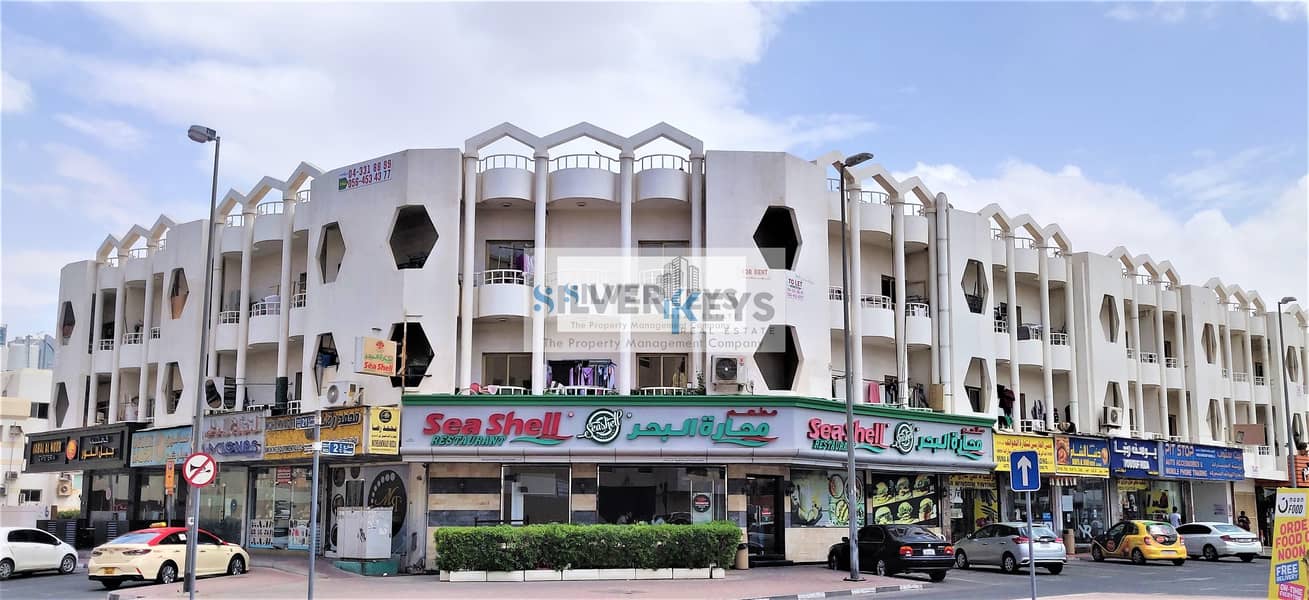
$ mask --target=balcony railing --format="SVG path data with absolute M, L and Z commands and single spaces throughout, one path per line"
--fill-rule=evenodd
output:
M 992 227 L 990 230 L 992 240 L 993 239 L 1004 239 L 1005 233 L 1003 229 L 999 228 Z
M 1140 355 L 1140 362 L 1148 364 L 1158 364 L 1158 357 L 1157 353 L 1151 352 L 1141 352 Z
M 1135 356 L 1135 352 L 1133 348 L 1131 347 L 1127 347 L 1126 350 L 1126 357 L 1129 359 L 1133 359 Z
M 240 322 L 240 310 L 227 310 L 219 312 L 219 324 L 236 324 Z
M 1247 372 L 1232 372 L 1231 377 L 1232 381 L 1237 382 L 1249 382 L 1249 376 Z
M 122 343 L 125 345 L 139 345 L 143 343 L 143 333 L 139 332 L 134 332 L 130 333 L 124 333 Z
M 577 396 L 608 395 L 617 395 L 616 390 L 608 388 L 596 386 L 563 386 L 559 387 L 546 389 L 547 394 Z
M 888 204 L 889 200 L 889 196 L 884 192 L 869 190 L 860 190 L 857 200 L 862 204 Z
M 513 168 L 533 171 L 533 159 L 527 156 L 512 154 L 494 154 L 479 159 L 478 164 L 478 172 L 484 172 L 491 169 L 508 168 Z
M 307 292 L 300 292 L 292 295 L 291 306 L 292 309 L 299 308 L 303 308 L 306 306 L 307 296 Z
M 1036 241 L 1034 238 L 1023 236 L 1014 236 L 1015 243 L 1015 247 L 1021 249 L 1034 249 L 1037 245 Z
M 1266 377 L 1262 376 L 1254 376 L 1254 385 L 1259 386 L 1267 386 L 1267 381 Z
M 1221 370 L 1221 377 L 1227 379 L 1225 378 L 1229 378 L 1229 369 L 1226 367 L 1222 367 Z
M 119 258 L 116 256 L 108 256 L 105 260 L 106 266 L 113 267 L 119 267 Z
M 928 305 L 924 303 L 907 302 L 905 305 L 906 316 L 923 317 L 930 317 L 930 309 Z
M 1008 321 L 1001 319 L 996 319 L 993 321 L 994 333 L 1004 333 L 1006 334 L 1010 331 Z
M 636 160 L 635 169 L 638 172 L 650 169 L 674 169 L 685 172 L 689 172 L 688 163 L 687 159 L 677 155 L 661 154 L 656 154 L 642 157 Z
M 526 285 L 530 285 L 532 280 L 532 273 L 516 269 L 496 269 L 477 272 L 474 278 L 475 287 L 499 284 Z
M 306 190 L 301 190 L 296 193 L 296 198 L 298 203 L 309 203 L 311 200 L 311 190 L 305 189 Z
M 894 310 L 894 303 L 889 296 L 870 294 L 865 294 L 860 297 L 861 305 L 865 307 L 889 310 Z
M 263 316 L 280 315 L 281 300 L 273 300 L 271 301 L 263 301 L 255 303 L 251 309 L 251 316 Z
M 236 214 L 228 215 L 225 220 L 225 225 L 231 227 L 240 227 L 245 225 L 245 215 L 240 213 Z
M 1056 346 L 1068 346 L 1069 344 L 1068 333 L 1052 332 L 1050 335 L 1050 344 Z
M 164 250 L 167 246 L 167 237 L 161 237 L 157 243 L 157 250 Z
M 827 187 L 827 191 L 835 192 L 839 193 L 840 189 L 840 178 L 826 178 Z
M 687 395 L 687 389 L 683 387 L 664 386 L 640 387 L 636 395 Z
M 843 300 L 844 296 L 844 292 L 843 288 L 836 286 L 829 286 L 829 300 L 833 300 L 838 301 Z
M 128 254 L 130 258 L 137 259 L 141 259 L 149 257 L 149 247 L 143 247 L 141 248 L 134 248 L 130 250 Z
M 282 201 L 277 200 L 262 203 L 256 206 L 256 213 L 259 215 L 266 215 L 283 214 L 285 205 Z
M 103 339 L 99 341 L 98 348 L 100 350 L 113 350 L 114 346 L 114 340 L 110 339 Z
M 573 154 L 558 157 L 550 160 L 550 172 L 567 169 L 582 168 L 606 170 L 617 173 L 617 161 L 606 156 L 595 154 Z
M 1175 357 L 1165 357 L 1165 368 L 1178 368 L 1179 366 L 1178 359 Z

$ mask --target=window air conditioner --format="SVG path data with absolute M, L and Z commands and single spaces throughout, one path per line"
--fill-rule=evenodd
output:
M 722 385 L 728 385 L 741 386 L 746 380 L 746 358 L 742 356 L 715 356 L 712 361 L 712 383 L 717 386 Z
M 1104 407 L 1103 420 L 1103 427 L 1107 428 L 1116 427 L 1121 427 L 1122 423 L 1122 409 L 1119 407 L 1106 406 L 1108 407 Z

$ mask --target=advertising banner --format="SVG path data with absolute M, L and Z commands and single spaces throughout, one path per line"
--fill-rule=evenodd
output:
M 159 466 L 169 462 L 182 462 L 191 452 L 191 444 L 192 430 L 191 425 L 173 428 L 156 430 L 143 430 L 134 432 L 132 436 L 130 463 L 130 467 Z
M 371 407 L 369 417 L 367 453 L 371 454 L 394 455 L 399 454 L 400 436 L 400 409 L 393 407 Z
M 266 418 L 263 451 L 265 460 L 304 460 L 312 456 L 305 450 L 313 440 L 315 415 L 311 413 Z M 322 410 L 322 421 L 320 437 L 321 441 L 344 441 L 353 442 L 357 448 L 363 447 L 365 418 L 367 407 L 361 406 L 337 409 Z
M 33 473 L 42 472 L 80 470 L 117 469 L 127 467 L 132 432 L 140 428 L 139 424 L 129 423 L 27 435 L 26 443 L 27 466 L 24 471 Z
M 1010 468 L 1010 456 L 1012 452 L 1033 451 L 1037 452 L 1040 469 L 1041 473 L 1053 473 L 1055 464 L 1054 444 L 1051 438 L 1046 436 L 1034 436 L 995 434 L 995 459 L 997 472 L 1008 472 Z
M 1159 448 L 1159 442 L 1114 438 L 1110 442 L 1110 470 L 1116 477 L 1137 478 L 1145 478 L 1158 477 L 1160 473 Z
M 1292 488 L 1278 488 L 1274 506 L 1273 543 L 1269 577 L 1268 600 L 1305 600 L 1309 579 L 1309 513 L 1305 510 L 1309 491 Z
M 1110 459 L 1108 443 L 1106 439 L 1068 436 L 1055 436 L 1055 473 L 1062 475 L 1075 475 L 1105 478 L 1109 476 Z
M 850 512 L 846 496 L 846 475 L 845 471 L 803 470 L 796 469 L 791 471 L 792 490 L 790 494 L 792 505 L 791 525 L 797 527 L 833 527 L 849 525 Z M 862 481 L 856 479 L 856 497 L 860 500 L 858 513 L 856 517 L 858 525 L 863 525 L 865 516 L 863 509 L 864 486 Z
M 1242 481 L 1245 477 L 1244 471 L 1243 452 L 1239 449 L 1166 442 L 1162 445 L 1162 457 L 1161 472 L 1163 477 L 1168 478 L 1217 481 Z

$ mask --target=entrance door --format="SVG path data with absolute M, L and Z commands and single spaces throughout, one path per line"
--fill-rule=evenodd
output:
M 747 525 L 749 553 L 754 556 L 767 557 L 784 557 L 783 527 L 782 523 L 784 494 L 782 488 L 782 478 L 778 476 L 759 476 L 747 475 Z

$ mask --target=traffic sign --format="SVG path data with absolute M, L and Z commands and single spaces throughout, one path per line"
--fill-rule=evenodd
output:
M 1016 492 L 1040 491 L 1041 487 L 1041 476 L 1037 451 L 1022 451 L 1010 453 L 1010 488 Z
M 216 479 L 218 469 L 215 459 L 211 455 L 204 453 L 194 453 L 187 457 L 183 465 L 183 476 L 192 487 L 203 487 L 209 485 Z
M 351 441 L 323 441 L 321 451 L 323 455 L 334 456 L 354 456 L 355 452 L 355 443 Z
M 165 493 L 167 496 L 171 496 L 175 494 L 176 483 L 175 479 L 175 462 L 171 459 L 165 463 L 165 478 L 164 476 Z

